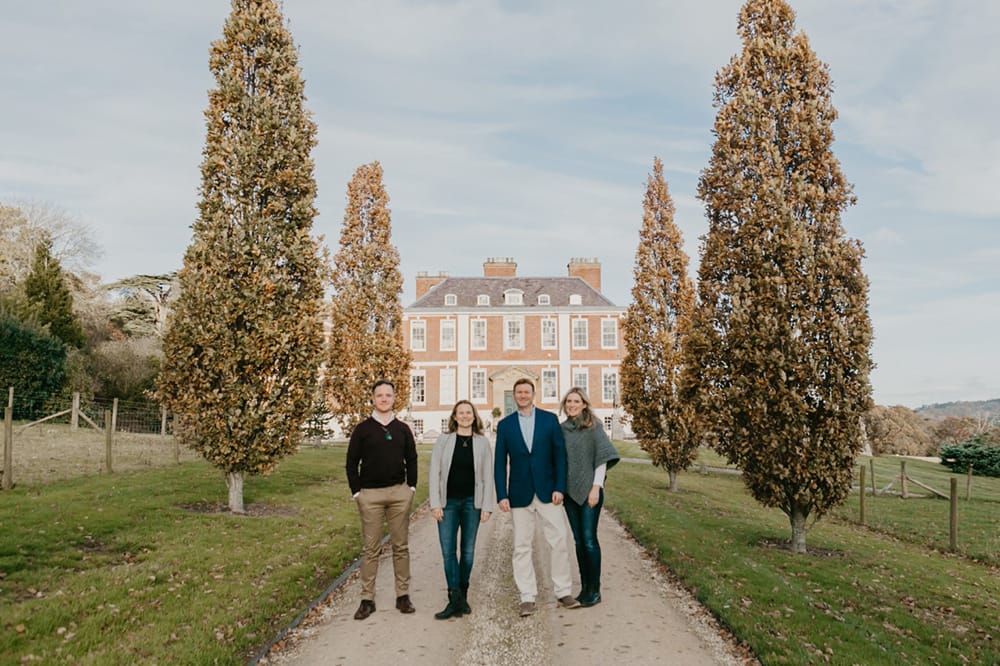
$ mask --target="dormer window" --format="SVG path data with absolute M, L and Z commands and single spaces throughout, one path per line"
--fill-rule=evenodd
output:
M 550 305 L 550 296 L 547 294 L 540 294 L 538 297 L 538 305 Z
M 457 305 L 457 296 L 454 294 L 445 294 L 445 306 L 453 306 Z
M 523 291 L 512 289 L 504 292 L 504 299 L 505 305 L 523 305 Z
M 569 305 L 582 305 L 582 298 L 580 294 L 571 294 L 569 298 Z
M 477 305 L 482 306 L 490 306 L 490 299 L 489 295 L 483 294 L 477 295 Z

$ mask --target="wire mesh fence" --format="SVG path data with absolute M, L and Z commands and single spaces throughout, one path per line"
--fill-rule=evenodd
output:
M 4 409 L 2 476 L 0 486 L 10 489 L 14 482 L 28 484 L 41 483 L 93 473 L 109 473 L 177 463 L 198 458 L 197 454 L 179 445 L 171 433 L 172 422 L 166 410 L 156 403 L 89 398 L 76 393 L 44 396 L 18 393 L 9 389 L 2 394 Z

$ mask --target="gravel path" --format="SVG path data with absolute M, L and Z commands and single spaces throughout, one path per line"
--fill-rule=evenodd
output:
M 356 573 L 286 639 L 280 649 L 259 663 L 304 665 L 369 664 L 451 664 L 508 666 L 610 664 L 620 659 L 627 664 L 728 665 L 757 664 L 726 636 L 702 606 L 684 589 L 670 580 L 629 536 L 613 516 L 604 512 L 599 531 L 604 560 L 603 603 L 588 609 L 563 610 L 557 607 L 547 575 L 548 552 L 540 532 L 536 535 L 535 558 L 539 576 L 538 613 L 526 619 L 517 614 L 519 600 L 511 572 L 512 525 L 509 514 L 496 513 L 480 530 L 469 599 L 473 614 L 440 622 L 432 616 L 447 603 L 435 523 L 425 508 L 414 516 L 411 526 L 411 598 L 418 612 L 407 616 L 395 611 L 391 561 L 387 548 L 381 559 L 376 588 L 376 613 L 363 622 L 352 620 L 361 594 Z

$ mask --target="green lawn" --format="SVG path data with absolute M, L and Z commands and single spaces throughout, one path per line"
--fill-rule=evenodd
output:
M 243 663 L 303 609 L 357 556 L 360 540 L 357 516 L 343 474 L 345 446 L 306 449 L 283 462 L 270 477 L 247 479 L 247 509 L 264 515 L 241 517 L 203 510 L 226 500 L 222 475 L 203 462 L 15 488 L 0 494 L 0 663 Z M 679 493 L 665 490 L 666 474 L 650 465 L 622 463 L 609 475 L 608 506 L 728 626 L 768 664 L 999 663 L 996 629 L 1000 624 L 996 536 L 1000 515 L 1000 480 L 974 478 L 973 499 L 960 505 L 960 552 L 946 554 L 947 501 L 880 496 L 868 502 L 869 526 L 857 525 L 858 494 L 811 529 L 808 542 L 815 553 L 798 557 L 774 545 L 788 537 L 788 522 L 779 511 L 762 508 L 748 496 L 738 475 L 682 473 Z M 938 465 L 909 462 L 909 475 L 936 487 L 948 488 L 949 471 Z M 877 485 L 885 486 L 898 460 L 877 459 Z M 425 473 L 431 445 L 421 445 L 421 462 Z M 426 499 L 426 481 L 421 481 L 416 501 Z
M 227 501 L 223 476 L 203 461 L 145 471 L 82 478 L 3 492 L 0 503 L 0 664 L 27 661 L 102 664 L 160 663 L 243 663 L 311 602 L 358 555 L 360 542 L 359 520 L 344 477 L 344 445 L 306 450 L 285 460 L 269 477 L 247 479 L 244 492 L 248 510 L 266 509 L 266 516 L 255 517 L 205 512 L 203 508 Z M 421 462 L 426 472 L 430 447 L 421 446 Z M 426 482 L 421 482 L 415 502 L 426 498 Z
M 934 550 L 934 537 L 897 539 L 890 531 L 877 532 L 834 515 L 812 526 L 807 540 L 813 554 L 797 556 L 779 546 L 790 534 L 787 518 L 779 510 L 763 508 L 749 497 L 737 475 L 683 473 L 677 493 L 667 491 L 665 473 L 644 464 L 620 464 L 609 478 L 607 507 L 688 586 L 705 605 L 767 664 L 921 664 L 1000 663 L 995 629 L 1000 625 L 1000 576 L 995 566 Z M 928 506 L 947 509 L 947 501 L 894 499 L 898 509 L 907 513 L 910 527 L 928 516 Z M 989 503 L 982 514 L 991 517 L 994 534 L 1000 517 L 1000 505 Z M 879 507 L 890 498 L 878 498 Z
M 906 461 L 906 475 L 946 494 L 950 494 L 950 479 L 958 480 L 958 554 L 1000 567 L 1000 478 L 972 476 L 970 499 L 966 500 L 966 475 L 953 473 L 941 464 L 911 459 Z M 937 498 L 915 484 L 909 484 L 910 499 L 889 492 L 872 497 L 870 459 L 863 456 L 855 473 L 855 485 L 860 481 L 859 471 L 862 464 L 866 469 L 866 507 L 865 525 L 873 531 L 889 534 L 912 543 L 941 551 L 948 551 L 950 547 L 949 500 Z M 876 488 L 882 489 L 895 479 L 892 491 L 899 491 L 900 457 L 876 457 L 875 462 Z M 835 518 L 856 523 L 859 519 L 859 492 L 856 487 L 849 500 L 832 514 Z
M 643 450 L 637 440 L 614 440 L 614 444 L 620 455 L 623 458 L 649 459 L 649 454 Z M 733 466 L 728 463 L 725 458 L 714 451 L 706 447 L 700 447 L 695 465 L 699 465 L 703 464 L 709 467 L 732 468 Z

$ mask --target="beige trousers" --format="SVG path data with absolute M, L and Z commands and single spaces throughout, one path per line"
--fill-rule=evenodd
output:
M 410 575 L 408 540 L 409 516 L 413 495 L 411 490 L 405 483 L 389 487 L 362 489 L 356 500 L 360 514 L 363 543 L 360 571 L 361 581 L 361 599 L 374 601 L 375 595 L 375 585 L 384 523 L 388 525 L 389 536 L 392 547 L 396 597 L 408 594 Z
M 528 507 L 511 508 L 514 542 L 512 563 L 514 577 L 522 602 L 529 601 L 534 602 L 537 595 L 537 583 L 532 558 L 532 554 L 536 523 L 540 521 L 544 536 L 550 548 L 552 582 L 556 599 L 571 594 L 572 588 L 572 580 L 567 541 L 568 537 L 564 509 L 551 503 L 541 503 L 536 496 Z

